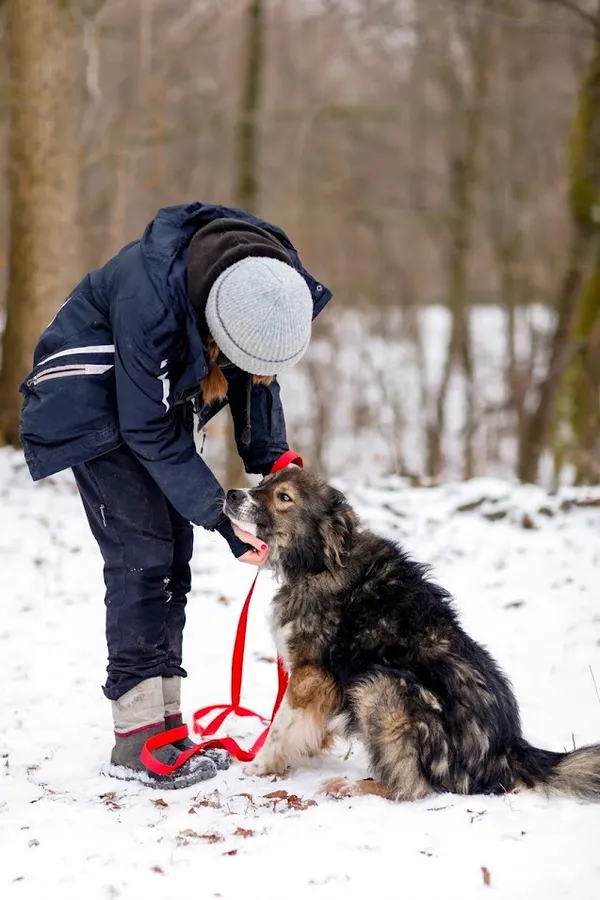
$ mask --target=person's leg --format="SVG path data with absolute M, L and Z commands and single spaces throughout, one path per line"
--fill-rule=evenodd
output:
M 168 665 L 168 657 L 164 648 L 168 607 L 165 587 L 170 574 L 173 556 L 173 536 L 166 500 L 154 481 L 128 448 L 122 447 L 75 468 L 74 475 L 91 529 L 99 545 L 104 561 L 104 575 L 106 587 L 106 635 L 108 647 L 107 678 L 103 693 L 114 702 L 142 680 L 164 675 Z
M 183 631 L 185 626 L 187 597 L 191 587 L 191 574 L 190 563 L 193 551 L 193 529 L 190 523 L 185 519 L 169 503 L 167 504 L 173 539 L 173 554 L 170 577 L 167 589 L 169 599 L 165 632 L 164 648 L 168 660 L 163 679 L 163 688 L 165 703 L 165 724 L 167 728 L 176 727 L 182 723 L 181 714 L 181 676 L 186 674 L 182 668 L 182 651 Z
M 166 647 L 167 624 L 169 605 L 166 587 L 170 579 L 174 544 L 173 533 L 166 499 L 151 477 L 125 445 L 73 469 L 89 524 L 103 555 L 106 590 L 106 635 L 108 647 L 107 679 L 103 692 L 112 702 L 115 731 L 115 745 L 111 757 L 113 764 L 144 774 L 144 768 L 139 758 L 141 748 L 149 737 L 164 730 L 164 702 L 161 679 L 168 673 L 186 674 L 169 656 Z M 184 786 L 214 775 L 216 770 L 210 760 L 198 758 L 188 762 L 162 786 Z M 168 746 L 155 753 L 165 762 L 174 762 L 179 754 L 177 748 Z
M 168 510 L 173 538 L 173 555 L 170 578 L 167 588 L 169 599 L 164 648 L 168 658 L 168 667 L 165 671 L 163 679 L 163 692 L 165 707 L 165 727 L 168 729 L 177 727 L 183 723 L 181 712 L 181 677 L 183 630 L 185 625 L 187 596 L 191 587 L 191 574 L 190 563 L 193 551 L 193 527 L 168 503 Z M 179 749 L 184 749 L 190 742 L 185 742 Z
M 190 523 L 179 514 L 171 504 L 167 502 L 173 537 L 173 556 L 170 579 L 166 589 L 169 599 L 164 647 L 168 658 L 168 664 L 162 681 L 165 716 L 165 729 L 169 730 L 183 724 L 183 717 L 181 711 L 181 690 L 182 676 L 186 674 L 182 667 L 182 652 L 183 634 L 186 618 L 185 611 L 188 595 L 191 588 L 191 574 L 190 563 L 193 551 L 193 529 Z M 230 760 L 229 754 L 222 750 L 207 750 L 204 755 L 213 761 L 218 769 L 228 769 Z M 194 746 L 194 742 L 186 738 L 173 744 L 181 752 Z

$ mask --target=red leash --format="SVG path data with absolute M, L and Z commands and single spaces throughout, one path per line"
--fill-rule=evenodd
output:
M 152 751 L 169 744 L 186 738 L 190 735 L 186 724 L 155 735 L 146 741 L 140 754 L 140 759 L 147 769 L 158 775 L 170 775 L 196 754 L 208 749 L 224 749 L 240 762 L 252 761 L 266 741 L 272 723 L 287 690 L 288 676 L 280 657 L 277 661 L 278 677 L 278 689 L 271 717 L 267 718 L 247 708 L 240 705 L 247 625 L 250 604 L 258 576 L 257 572 L 244 603 L 237 626 L 231 665 L 231 703 L 210 705 L 196 711 L 193 715 L 193 727 L 195 732 L 205 738 L 209 738 L 216 733 L 231 714 L 241 717 L 254 717 L 259 719 L 267 726 L 248 750 L 244 750 L 232 737 L 216 738 L 205 740 L 182 752 L 174 765 L 165 764 L 156 759 Z M 303 467 L 303 459 L 291 450 L 285 453 L 276 461 L 271 470 L 273 474 L 291 464 Z M 215 710 L 220 710 L 215 718 L 205 726 L 200 726 L 200 721 Z

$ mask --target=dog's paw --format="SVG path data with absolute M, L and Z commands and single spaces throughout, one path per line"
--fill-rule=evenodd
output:
M 320 791 L 336 798 L 341 798 L 355 796 L 360 793 L 356 782 L 342 777 L 336 777 L 328 780 L 322 783 Z
M 257 757 L 255 760 L 247 764 L 243 769 L 244 774 L 248 776 L 253 776 L 264 777 L 272 775 L 285 775 L 290 768 L 282 757 L 264 758 Z

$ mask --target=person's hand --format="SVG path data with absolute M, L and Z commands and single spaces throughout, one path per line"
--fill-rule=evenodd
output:
M 240 562 L 245 563 L 261 567 L 266 561 L 268 556 L 269 550 L 268 546 L 260 539 L 250 533 L 243 530 L 233 523 L 233 530 L 237 537 L 245 543 L 250 545 L 254 548 L 236 559 Z

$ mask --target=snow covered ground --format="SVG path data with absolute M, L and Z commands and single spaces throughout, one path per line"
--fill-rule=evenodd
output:
M 163 793 L 111 780 L 98 774 L 111 748 L 110 709 L 101 692 L 105 664 L 101 565 L 69 475 L 33 486 L 18 454 L 2 450 L 0 466 L 0 898 L 116 898 L 193 897 L 232 900 L 296 898 L 480 898 L 597 900 L 600 895 L 600 808 L 564 799 L 550 801 L 526 793 L 497 798 L 438 796 L 413 804 L 396 805 L 375 797 L 337 801 L 317 793 L 322 778 L 336 774 L 365 775 L 360 747 L 340 745 L 332 755 L 277 783 L 244 777 L 238 765 L 199 788 Z M 526 737 L 542 746 L 556 750 L 600 739 L 600 701 L 593 677 L 600 683 L 600 492 L 566 490 L 558 496 L 492 479 L 419 490 L 391 480 L 353 485 L 348 493 L 366 522 L 406 543 L 415 554 L 433 564 L 435 575 L 456 595 L 466 628 L 492 650 L 513 680 L 521 704 Z M 253 575 L 249 568 L 233 564 L 224 543 L 198 530 L 186 641 L 186 714 L 202 704 L 227 700 L 229 656 L 238 614 Z M 244 701 L 267 713 L 273 700 L 276 678 L 264 615 L 273 586 L 267 573 L 261 573 L 250 621 Z M 230 732 L 249 743 L 255 725 L 247 720 L 231 723 Z M 275 790 L 288 792 L 279 800 L 265 797 Z

